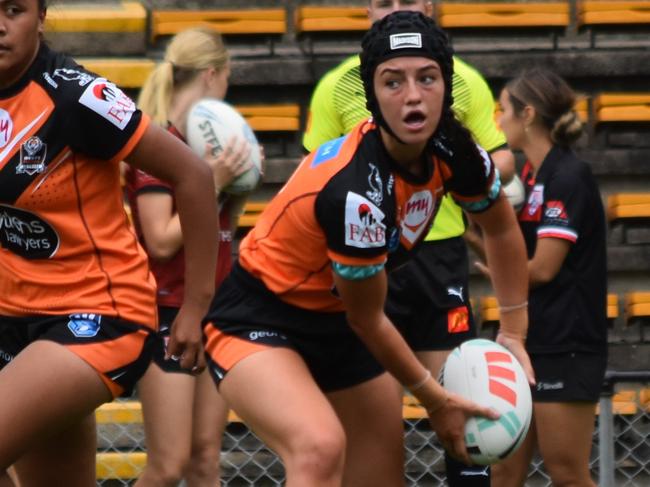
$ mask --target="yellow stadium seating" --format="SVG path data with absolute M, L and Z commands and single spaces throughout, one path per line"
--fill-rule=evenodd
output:
M 478 2 L 436 2 L 436 16 L 441 26 L 447 29 L 454 28 L 488 28 L 511 27 L 567 27 L 570 23 L 570 10 L 568 1 L 561 2 L 492 2 L 488 3 Z
M 282 8 L 270 8 L 268 9 L 243 9 L 221 10 L 170 10 L 154 9 L 151 13 L 151 39 L 154 40 L 161 36 L 175 34 L 190 27 L 201 26 L 206 26 L 214 29 L 225 35 L 233 34 L 240 35 L 256 35 L 283 34 L 287 31 L 286 20 L 286 10 Z

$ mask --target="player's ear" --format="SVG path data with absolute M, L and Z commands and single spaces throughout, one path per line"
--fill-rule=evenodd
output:
M 429 0 L 425 0 L 425 15 L 429 17 L 433 17 L 434 15 L 434 5 L 433 1 Z
M 38 33 L 41 38 L 44 34 L 44 28 L 47 9 L 42 9 L 39 13 L 38 16 L 39 18 Z

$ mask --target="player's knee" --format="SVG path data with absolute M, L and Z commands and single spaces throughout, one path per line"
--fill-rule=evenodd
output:
M 524 485 L 528 470 L 528 465 L 522 465 L 511 462 L 504 462 L 502 463 L 497 463 L 491 467 L 491 486 L 496 487 L 520 487 Z
M 292 445 L 292 462 L 293 466 L 303 478 L 322 479 L 330 479 L 342 474 L 344 462 L 346 443 L 345 435 L 342 428 L 323 428 L 306 432 Z
M 582 467 L 575 462 L 560 460 L 562 461 L 549 462 L 545 461 L 545 465 L 550 476 L 554 486 L 559 487 L 591 487 L 595 485 L 591 479 L 588 466 Z
M 147 467 L 147 476 L 153 480 L 152 485 L 162 486 L 176 486 L 183 478 L 184 473 L 189 463 L 189 457 L 183 456 L 176 457 L 168 457 L 159 462 L 153 462 L 149 461 Z

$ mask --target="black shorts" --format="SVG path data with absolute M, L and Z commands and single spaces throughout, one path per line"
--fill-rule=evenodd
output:
M 416 351 L 450 350 L 467 340 L 478 336 L 469 299 L 468 286 L 469 275 L 467 249 L 462 236 L 449 239 L 437 241 L 424 241 L 411 260 L 403 266 L 389 273 L 389 284 L 386 308 L 386 313 L 400 331 L 412 349 Z
M 180 373 L 192 375 L 191 371 L 180 366 L 180 360 L 165 359 L 165 355 L 170 335 L 172 324 L 179 312 L 179 308 L 173 307 L 158 306 L 159 328 L 158 332 L 155 336 L 154 341 L 153 361 L 159 366 L 162 371 L 169 373 Z
M 304 360 L 319 387 L 325 392 L 351 387 L 369 380 L 384 372 L 383 368 L 348 325 L 344 313 L 326 313 L 310 311 L 287 304 L 266 288 L 262 282 L 252 276 L 236 264 L 228 277 L 219 288 L 204 325 L 204 337 L 208 367 L 217 385 L 234 365 L 246 356 L 273 347 L 286 347 L 295 350 Z
M 26 347 L 37 340 L 47 340 L 55 342 L 67 348 L 86 362 L 96 370 L 114 397 L 131 394 L 133 387 L 146 370 L 152 358 L 155 340 L 155 332 L 148 327 L 106 316 L 85 313 L 66 315 L 21 318 L 0 316 L 0 370 L 4 367 Z
M 557 354 L 529 354 L 535 372 L 536 384 L 532 389 L 533 400 L 537 402 L 573 402 L 578 401 L 597 402 L 601 393 L 607 362 L 607 358 L 605 354 L 569 352 Z

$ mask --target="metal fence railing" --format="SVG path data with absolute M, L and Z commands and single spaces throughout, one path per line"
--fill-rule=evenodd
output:
M 600 401 L 596 427 L 594 432 L 591 462 L 592 477 L 600 487 L 646 487 L 650 485 L 650 372 L 608 372 Z M 121 487 L 131 485 L 146 462 L 143 428 L 137 402 L 131 401 L 122 404 L 136 407 L 131 414 L 116 415 L 107 421 L 98 421 L 99 444 L 98 465 L 98 487 Z M 242 422 L 234 421 L 228 425 L 224 436 L 221 461 L 222 485 L 228 487 L 248 486 L 253 487 L 279 486 L 284 483 L 284 471 L 280 461 Z M 445 485 L 443 452 L 426 419 L 414 414 L 405 414 L 406 475 L 407 485 L 420 487 Z M 536 456 L 531 465 L 526 487 L 551 487 L 551 482 L 540 458 Z

